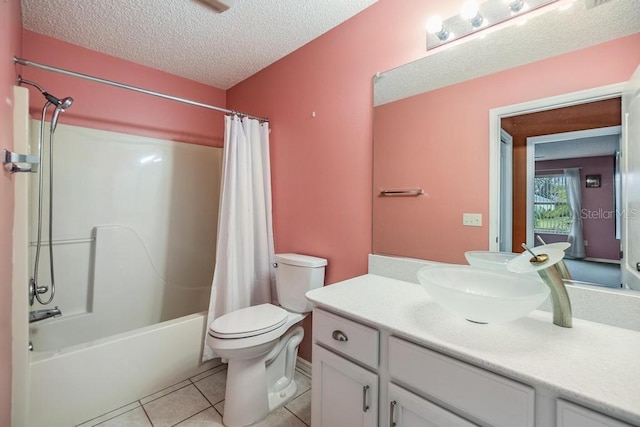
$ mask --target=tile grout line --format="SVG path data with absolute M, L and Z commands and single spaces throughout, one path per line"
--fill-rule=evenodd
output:
M 160 393 L 165 390 L 167 390 L 187 380 L 184 380 L 177 383 L 151 394 L 151 395 L 143 397 L 143 398 L 138 400 L 137 403 L 138 401 L 143 408 L 145 405 L 167 396 L 173 393 L 195 384 L 191 383 L 185 385 L 160 396 L 151 400 L 150 400 L 143 404 L 142 400 L 147 398 L 155 394 Z
M 193 376 L 188 378 L 188 380 L 195 384 L 195 382 L 198 382 L 227 369 L 227 368 L 226 364 L 221 364 L 209 370 Z M 193 381 L 193 378 L 199 377 L 199 376 L 204 374 L 208 372 L 210 372 L 207 376 L 203 376 L 196 381 Z
M 225 400 L 223 399 L 216 403 L 215 404 L 211 402 L 203 392 L 199 389 L 195 383 L 193 384 L 196 389 L 204 398 L 210 405 L 210 406 L 216 408 L 213 406 L 223 401 Z M 209 377 L 204 377 L 207 378 Z
M 203 412 L 204 412 L 213 407 L 214 406 L 210 406 L 206 408 L 205 408 L 198 412 L 190 416 L 189 417 L 174 424 L 172 424 L 172 427 L 174 427 L 200 414 Z
M 139 401 L 135 401 L 124 405 L 106 413 L 105 413 L 76 425 L 76 427 L 86 424 L 105 416 L 109 414 L 117 411 L 132 404 L 137 403 L 139 407 L 142 406 Z M 86 427 L 94 427 L 97 425 L 113 419 L 131 411 L 138 407 L 135 407 L 128 410 L 118 414 L 105 419 L 97 423 L 91 425 Z
M 302 422 L 305 426 L 310 426 L 296 414 L 289 409 L 285 406 L 282 407 L 286 409 L 286 410 L 296 418 Z
M 149 415 L 144 407 L 144 405 L 140 405 L 146 417 L 149 422 L 149 424 L 153 427 L 154 427 L 154 425 Z M 140 401 L 139 403 L 141 403 Z

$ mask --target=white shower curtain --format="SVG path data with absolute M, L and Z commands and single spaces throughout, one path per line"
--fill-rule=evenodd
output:
M 569 168 L 564 170 L 567 199 L 568 206 L 571 213 L 572 220 L 571 227 L 567 240 L 572 246 L 566 250 L 567 256 L 580 259 L 586 257 L 583 232 L 583 224 L 581 215 L 582 211 L 581 204 L 581 181 L 579 168 Z
M 223 173 L 217 243 L 217 250 L 207 323 L 208 326 L 215 318 L 232 311 L 258 304 L 272 302 L 272 295 L 275 296 L 274 251 L 272 222 L 269 144 L 269 125 L 253 119 L 234 116 L 225 116 L 225 132 L 223 162 Z M 203 360 L 207 360 L 215 356 L 210 348 L 205 345 Z

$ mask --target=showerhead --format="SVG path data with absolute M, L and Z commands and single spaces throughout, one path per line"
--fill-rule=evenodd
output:
M 68 108 L 72 105 L 73 101 L 73 98 L 69 97 L 66 97 L 59 101 L 61 102 L 59 106 L 60 108 L 64 110 Z
M 47 100 L 57 108 L 59 107 L 63 110 L 67 108 L 72 105 L 73 99 L 70 97 L 68 97 L 61 99 L 58 98 L 45 91 L 43 87 L 36 83 L 28 80 L 23 79 L 21 76 L 18 76 L 18 80 L 19 84 L 26 84 L 34 87 L 38 89 Z

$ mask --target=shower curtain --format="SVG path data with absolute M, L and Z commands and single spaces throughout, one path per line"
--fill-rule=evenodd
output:
M 272 296 L 275 296 L 274 250 L 272 220 L 269 144 L 269 125 L 256 120 L 234 116 L 225 116 L 225 131 L 222 180 L 217 243 L 217 249 L 207 322 L 208 326 L 216 318 L 229 312 L 254 305 L 272 302 Z M 204 349 L 203 360 L 208 360 L 215 356 L 210 348 L 205 345 Z
M 586 257 L 583 232 L 583 224 L 581 214 L 582 210 L 581 205 L 581 187 L 580 170 L 577 168 L 572 168 L 568 169 L 564 169 L 565 181 L 567 197 L 567 202 L 571 215 L 572 221 L 570 230 L 567 241 L 571 243 L 571 247 L 566 250 L 566 255 L 570 257 L 580 259 Z

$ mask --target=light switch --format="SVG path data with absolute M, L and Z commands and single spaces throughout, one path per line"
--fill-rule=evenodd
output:
M 479 227 L 482 226 L 482 214 L 467 213 L 463 213 L 463 225 L 468 226 L 475 226 Z

